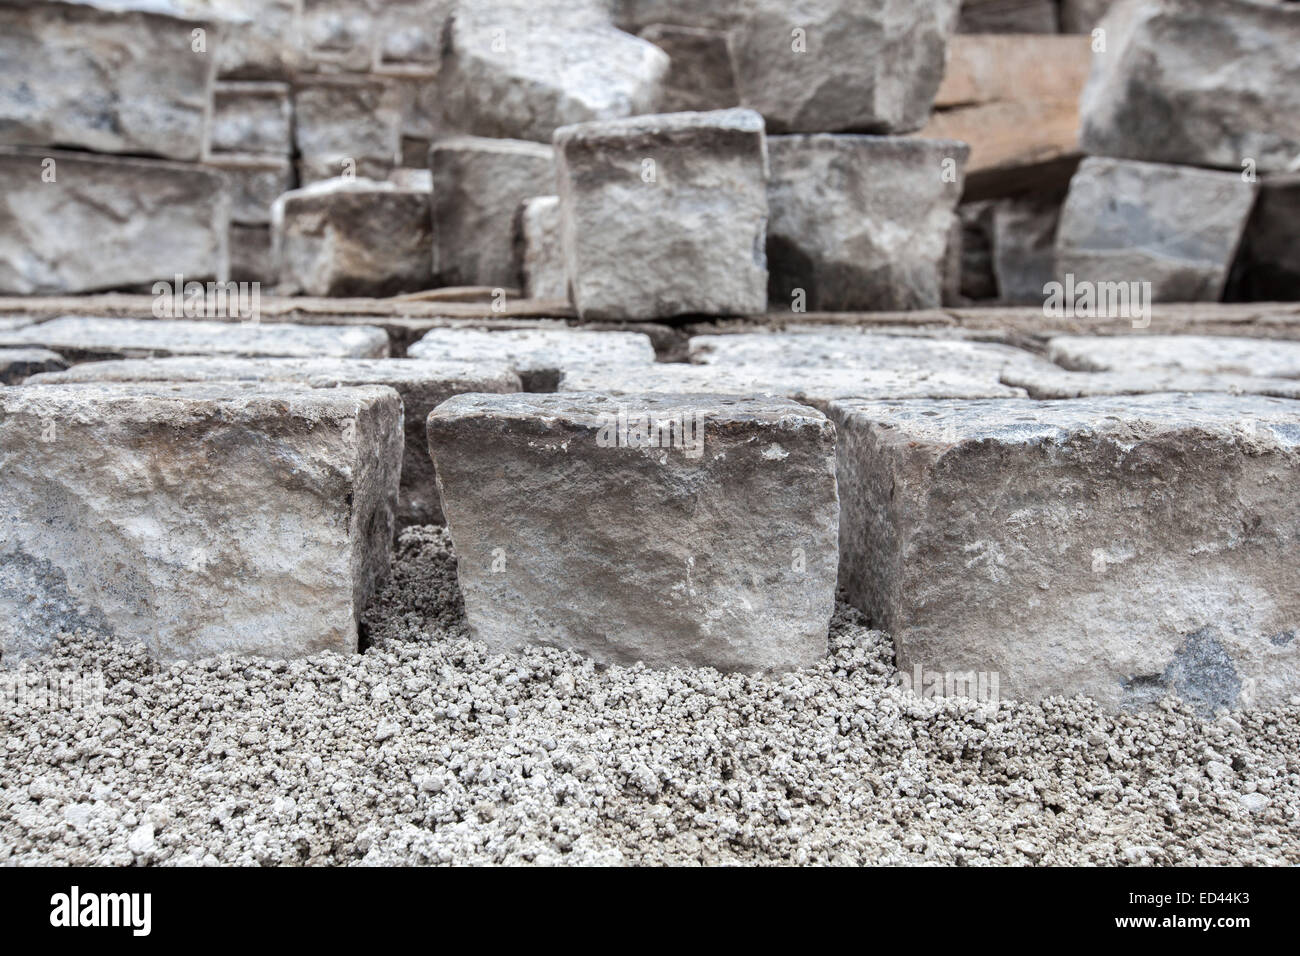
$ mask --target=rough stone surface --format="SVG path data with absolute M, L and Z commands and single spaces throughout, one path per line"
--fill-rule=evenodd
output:
M 591 366 L 620 368 L 649 365 L 655 362 L 655 353 L 650 337 L 638 332 L 574 331 L 564 330 L 515 330 L 433 329 L 409 347 L 406 354 L 412 358 L 442 361 L 477 362 L 505 362 L 519 374 L 527 391 L 534 392 L 554 391 L 560 375 L 567 371 Z
M 228 384 L 31 386 L 0 390 L 0 524 L 0 645 L 5 661 L 47 652 L 60 632 L 90 626 L 124 642 L 143 642 L 151 656 L 164 659 L 209 657 L 229 653 L 277 658 L 305 656 L 327 650 L 356 651 L 358 620 L 378 581 L 387 573 L 402 444 L 400 400 L 391 389 L 376 387 L 325 390 Z
M 519 205 L 530 197 L 552 193 L 555 182 L 553 151 L 549 146 L 518 140 L 497 140 L 480 137 L 455 137 L 436 141 L 430 149 L 429 162 L 433 183 L 434 268 L 442 285 L 478 285 L 516 289 L 519 284 L 519 267 L 514 248 L 515 219 Z
M 511 0 L 480 0 L 456 5 L 446 38 L 441 81 L 443 115 L 449 126 L 469 134 L 550 142 L 556 129 L 567 124 L 616 118 L 651 112 L 660 97 L 660 84 L 669 67 L 669 56 L 650 43 L 613 28 L 595 5 Z
M 322 71 L 359 73 L 373 67 L 377 56 L 379 17 L 386 0 L 301 0 L 300 39 L 305 67 Z
M 284 194 L 275 201 L 271 213 L 273 246 L 283 289 L 321 296 L 383 296 L 426 289 L 433 285 L 430 196 L 427 190 L 403 188 L 390 183 L 362 179 L 350 180 L 340 178 L 313 184 Z
M 181 160 L 197 160 L 203 153 L 216 58 L 192 51 L 192 30 L 217 31 L 216 23 L 169 14 L 167 4 L 154 6 L 163 11 L 98 9 L 92 4 L 16 0 L 0 5 L 0 143 L 42 146 L 54 145 L 107 152 L 150 155 Z
M 151 319 L 97 318 L 68 316 L 0 334 L 0 347 L 42 346 L 58 352 L 71 362 L 190 355 L 269 357 L 386 357 L 389 339 L 382 329 L 365 326 L 321 326 L 223 321 L 196 321 L 176 319 Z
M 755 0 L 740 7 L 730 38 L 741 103 L 761 112 L 773 132 L 827 132 L 850 131 L 890 133 L 915 131 L 925 124 L 944 71 L 946 43 L 955 26 L 958 0 L 827 0 L 813 4 L 792 5 L 786 0 Z
M 1300 380 L 1251 375 L 1180 371 L 1168 369 L 1145 368 L 1103 372 L 1090 372 L 1048 368 L 1036 369 L 1006 369 L 1002 376 L 1002 383 L 1024 389 L 1031 398 L 1048 400 L 1171 392 L 1249 394 L 1295 399 L 1300 399 Z
M 807 136 L 779 136 L 768 138 L 771 176 L 768 188 L 769 221 L 767 245 L 770 301 L 790 305 L 803 289 L 805 309 L 828 311 L 885 311 L 940 307 L 945 255 L 963 181 L 963 168 L 970 151 L 963 142 L 824 134 Z
M 177 357 L 173 358 L 83 363 L 63 373 L 36 375 L 28 384 L 61 384 L 79 382 L 194 382 L 227 381 L 291 382 L 322 388 L 379 384 L 395 389 L 402 400 L 405 424 L 405 447 L 401 464 L 401 486 L 396 516 L 399 525 L 442 523 L 443 518 L 425 432 L 425 421 L 432 409 L 451 396 L 467 392 L 486 393 L 519 392 L 522 388 L 518 375 L 503 364 L 438 362 L 413 359 L 245 359 Z M 6 351 L 0 349 L 0 364 Z
M 0 146 L 0 179 L 6 186 L 0 194 L 0 294 L 67 294 L 144 285 L 180 273 L 193 280 L 224 279 L 229 266 L 228 235 L 231 202 L 225 179 L 217 172 L 186 164 Z
M 1300 301 L 1300 243 L 1297 239 L 1296 225 L 1300 220 L 1300 173 L 1266 178 L 1260 181 L 1259 195 L 1245 229 L 1227 296 L 1232 300 L 1253 301 Z
M 220 82 L 214 88 L 211 126 L 209 136 L 209 148 L 214 153 L 262 154 L 286 157 L 293 151 L 292 106 L 289 84 L 276 82 Z
M 230 195 L 230 214 L 232 224 L 265 226 L 270 224 L 272 206 L 279 197 L 291 189 L 293 182 L 293 166 L 288 156 L 275 157 L 246 154 L 221 154 L 208 159 L 204 165 L 219 172 L 225 177 Z M 232 260 L 237 251 L 231 247 Z
M 1090 157 L 1083 161 L 1070 184 L 1056 236 L 1056 269 L 1058 280 L 1072 274 L 1077 282 L 1150 282 L 1154 301 L 1219 301 L 1258 188 L 1236 174 L 1160 164 Z
M 1002 344 L 904 335 L 880 335 L 857 329 L 829 330 L 828 329 L 771 333 L 742 333 L 694 336 L 689 343 L 689 357 L 692 362 L 717 366 L 764 365 L 814 369 L 814 375 L 828 369 L 854 369 L 869 372 L 896 370 L 921 372 L 942 371 L 992 376 L 992 382 L 1008 366 L 1032 368 L 1046 364 L 1036 356 L 1023 350 Z
M 1242 171 L 1244 160 L 1252 160 L 1260 173 L 1290 170 L 1300 148 L 1300 8 L 1292 3 L 1262 3 L 1249 0 L 1147 0 L 1116 5 L 1104 21 L 1108 51 L 1098 58 L 1081 102 L 1081 143 L 1088 153 L 1146 161 L 1209 166 Z
M 521 287 L 526 298 L 567 300 L 568 292 L 563 251 L 561 221 L 558 196 L 541 196 L 528 199 L 520 207 L 516 229 L 516 248 L 520 269 Z
M 908 368 L 869 370 L 861 368 L 767 365 L 691 365 L 676 363 L 660 363 L 645 366 L 614 368 L 587 366 L 566 371 L 559 379 L 558 392 L 597 392 L 616 395 L 704 393 L 737 396 L 766 396 L 790 399 L 825 411 L 831 401 L 847 398 L 893 399 L 924 398 L 1024 398 L 1024 390 L 999 383 L 997 374 L 987 371 Z
M 378 77 L 338 75 L 300 76 L 294 86 L 294 124 L 296 145 L 301 156 L 299 164 L 300 180 L 304 184 L 350 173 L 356 177 L 383 179 L 400 162 L 402 121 L 400 92 L 395 84 Z
M 703 111 L 739 107 L 739 96 L 725 31 L 657 23 L 640 31 L 640 36 L 666 52 L 670 58 L 670 67 L 663 81 L 663 87 L 656 109 L 662 112 Z
M 1058 336 L 1048 342 L 1047 355 L 1055 363 L 1070 370 L 1096 372 L 1145 370 L 1300 379 L 1300 342 L 1225 336 L 1175 335 L 1134 335 L 1112 336 Z
M 726 670 L 761 671 L 811 665 L 823 658 L 834 595 L 837 522 L 833 430 L 822 414 L 790 402 L 700 395 L 607 397 L 594 394 L 458 396 L 441 405 L 428 419 L 430 451 L 436 463 L 470 629 L 486 645 L 500 652 L 539 643 L 582 651 L 602 663 L 695 664 Z M 665 447 L 667 435 L 651 430 L 655 447 L 638 444 L 637 426 L 618 426 L 620 412 L 651 428 L 676 420 L 678 447 Z
M 1017 700 L 1084 693 L 1108 708 L 1146 706 L 1171 692 L 1200 712 L 1276 704 L 1293 696 L 1299 661 L 1291 636 L 1300 621 L 1300 598 L 1291 553 L 1298 531 L 1294 499 L 1300 488 L 1300 403 L 1252 396 L 1161 395 L 1040 403 L 1029 401 L 975 402 L 835 403 L 842 510 L 840 583 L 851 601 L 894 637 L 901 672 L 998 674 L 1001 694 Z
M 49 372 L 56 372 L 67 368 L 67 362 L 61 355 L 48 349 L 34 348 L 6 348 L 0 348 L 0 384 L 7 385 L 19 384 L 29 376 Z
M 991 216 L 992 242 L 992 264 L 997 287 L 999 301 L 1007 303 L 1042 304 L 1045 298 L 1045 286 L 1055 278 L 1055 240 L 1065 195 L 1050 192 L 999 200 L 994 203 Z
M 555 145 L 565 259 L 573 303 L 582 318 L 645 319 L 695 313 L 732 315 L 766 311 L 767 266 L 764 246 L 768 211 L 766 194 L 767 162 L 762 117 L 748 109 L 697 113 L 676 113 L 567 127 L 556 132 Z
M 442 52 L 441 39 L 446 21 L 455 6 L 455 0 L 385 0 L 379 12 L 378 28 L 379 58 L 382 63 L 423 64 L 439 64 Z

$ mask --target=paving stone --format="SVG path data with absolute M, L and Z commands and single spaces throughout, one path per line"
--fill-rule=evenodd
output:
M 231 201 L 226 180 L 220 173 L 191 164 L 0 146 L 0 180 L 6 184 L 0 195 L 0 293 L 25 295 L 80 293 L 145 285 L 181 273 L 193 280 L 224 279 L 229 267 L 228 235 Z
M 434 141 L 428 157 L 433 183 L 434 268 L 442 286 L 474 285 L 510 288 L 519 286 L 519 264 L 514 249 L 515 219 L 520 204 L 528 198 L 554 192 L 555 170 L 552 147 L 536 143 L 462 136 Z
M 430 223 L 430 196 L 427 190 L 402 188 L 391 183 L 361 179 L 349 180 L 340 178 L 317 183 L 283 194 L 273 203 L 271 215 L 274 255 L 282 288 L 319 296 L 384 296 L 430 288 L 434 284 L 432 262 L 432 231 Z
M 213 153 L 260 154 L 287 157 L 293 151 L 292 105 L 288 83 L 246 81 L 242 82 L 218 82 L 214 88 L 209 147 Z
M 156 156 L 181 160 L 197 160 L 203 152 L 216 65 L 216 58 L 192 50 L 192 30 L 210 31 L 215 45 L 221 22 L 182 16 L 178 3 L 112 4 L 12 1 L 0 5 L 0 143 L 41 146 L 50 144 L 105 152 Z
M 301 0 L 300 33 L 305 68 L 360 73 L 372 68 L 377 58 L 379 17 L 384 0 Z
M 924 125 L 944 72 L 946 42 L 954 30 L 959 0 L 826 0 L 815 4 L 793 5 L 785 0 L 754 0 L 739 7 L 730 39 L 741 103 L 762 113 L 771 132 L 850 132 L 895 133 L 915 131 Z
M 1262 3 L 1245 0 L 1147 0 L 1115 6 L 1105 22 L 1107 52 L 1097 58 L 1098 68 L 1089 81 L 1080 104 L 1082 145 L 1087 153 L 1138 160 L 1218 167 L 1240 172 L 1249 158 L 1258 172 L 1287 172 L 1300 150 L 1300 37 L 1300 8 L 1292 3 Z
M 845 398 L 898 399 L 911 398 L 1013 398 L 1026 396 L 1022 389 L 1003 385 L 994 372 L 913 368 L 890 368 L 875 370 L 835 367 L 767 365 L 692 365 L 680 363 L 660 363 L 644 366 L 616 368 L 589 366 L 575 368 L 562 373 L 556 390 L 563 392 L 595 392 L 614 395 L 706 393 L 735 396 L 761 396 L 787 398 L 825 411 L 832 401 Z
M 1249 375 L 1185 371 L 1149 368 L 1102 372 L 1072 371 L 1047 367 L 1040 369 L 1010 369 L 1003 372 L 1003 384 L 1023 388 L 1031 398 L 1049 400 L 1172 392 L 1249 394 L 1295 399 L 1300 399 L 1300 380 Z
M 1298 660 L 1288 638 L 1300 624 L 1300 589 L 1292 556 L 1300 522 L 1294 503 L 1300 488 L 1300 403 L 1256 396 L 1154 395 L 1065 401 L 834 403 L 829 414 L 837 425 L 841 511 L 841 588 L 895 643 L 900 672 L 996 674 L 1002 698 L 1033 700 L 1052 695 L 1086 694 L 1110 709 L 1149 705 L 1171 691 L 1201 710 L 1280 704 L 1294 694 Z
M 1219 301 L 1232 263 L 1258 188 L 1235 174 L 1180 166 L 1090 157 L 1082 162 L 1070 185 L 1056 237 L 1056 272 L 1059 280 L 1073 274 L 1076 283 L 1149 282 L 1154 301 Z
M 411 359 L 332 359 L 175 357 L 171 358 L 83 363 L 63 373 L 35 376 L 29 384 L 56 384 L 73 382 L 230 381 L 292 382 L 315 387 L 386 385 L 395 389 L 403 399 L 406 421 L 407 454 L 403 461 L 402 498 L 399 515 L 407 523 L 441 522 L 441 515 L 422 423 L 430 411 L 449 396 L 466 392 L 520 392 L 519 377 L 505 365 L 436 362 Z
M 395 389 L 402 398 L 405 426 L 405 450 L 402 458 L 400 494 L 396 514 L 398 525 L 443 523 L 434 470 L 428 451 L 425 422 L 430 412 L 448 397 L 466 392 L 487 393 L 519 392 L 522 388 L 518 375 L 504 364 L 441 362 L 406 359 L 263 358 L 259 359 L 179 357 L 173 358 L 82 363 L 65 372 L 35 376 L 29 384 L 63 384 L 77 382 L 195 382 L 224 381 L 287 382 L 325 388 L 365 385 L 384 385 Z M 5 351 L 0 349 L 0 364 Z
M 451 398 L 430 415 L 428 429 L 470 627 L 494 652 L 538 643 L 576 649 L 603 663 L 712 666 L 722 670 L 765 671 L 812 665 L 824 657 L 835 582 L 837 518 L 833 430 L 822 414 L 788 401 L 695 395 L 610 397 L 593 394 L 499 396 L 467 395 Z M 652 431 L 655 447 L 642 446 L 637 420 Z M 672 447 L 668 429 L 677 428 L 678 447 Z
M 566 127 L 556 132 L 555 145 L 566 269 L 574 306 L 583 319 L 650 319 L 685 314 L 740 315 L 766 311 L 767 272 L 764 239 L 768 210 L 766 192 L 767 166 L 762 117 L 749 109 L 669 114 Z
M 1092 372 L 1145 370 L 1272 377 L 1300 379 L 1300 342 L 1240 337 L 1188 335 L 1134 335 L 1111 336 L 1061 336 L 1052 338 L 1047 345 L 1047 358 L 1067 369 Z
M 294 90 L 294 124 L 301 183 L 306 184 L 342 175 L 382 180 L 399 163 L 401 152 L 401 94 L 394 84 L 381 77 L 338 75 L 303 75 L 296 80 Z
M 670 64 L 657 106 L 659 112 L 704 111 L 739 107 L 739 96 L 725 32 L 656 22 L 640 31 L 641 38 L 654 44 L 670 56 Z
M 47 372 L 55 372 L 67 368 L 67 363 L 61 355 L 48 349 L 32 348 L 7 348 L 0 348 L 0 384 L 7 385 L 19 384 L 29 376 Z
M 314 326 L 226 321 L 196 321 L 177 319 L 133 319 L 66 316 L 0 334 L 0 347 L 43 347 L 58 352 L 72 362 L 191 355 L 266 357 L 342 357 L 375 358 L 387 356 L 388 338 L 382 329 L 365 326 Z
M 0 648 L 6 661 L 47 652 L 59 632 L 88 627 L 120 641 L 142 642 L 152 656 L 166 660 L 232 654 L 284 658 L 357 650 L 357 620 L 388 567 L 402 446 L 401 407 L 397 394 L 385 387 L 314 389 L 240 384 L 27 386 L 0 390 Z
M 443 115 L 449 127 L 474 135 L 550 142 L 556 129 L 568 124 L 649 113 L 660 97 L 661 82 L 669 67 L 669 56 L 652 44 L 612 27 L 601 4 L 541 2 L 530 0 L 481 0 L 458 4 L 447 30 L 441 78 Z
M 522 288 L 527 298 L 567 300 L 568 294 L 562 242 L 558 196 L 540 196 L 527 199 L 520 207 L 516 230 L 517 255 L 520 265 Z
M 384 0 L 376 23 L 378 38 L 378 56 L 381 63 L 422 64 L 438 65 L 441 61 L 443 28 L 455 5 L 454 0 Z
M 767 141 L 770 161 L 768 241 L 769 296 L 772 303 L 791 304 L 802 289 L 806 309 L 825 311 L 891 311 L 941 306 L 944 262 L 955 211 L 962 192 L 963 167 L 969 151 L 965 143 L 904 138 L 823 134 L 803 136 L 772 136 Z
M 279 197 L 292 188 L 294 177 L 292 163 L 288 157 L 229 154 L 222 154 L 208 158 L 204 165 L 221 173 L 226 179 L 231 199 L 231 224 L 265 226 L 270 224 L 272 206 Z M 231 256 L 236 255 L 232 247 Z
M 638 332 L 613 332 L 550 330 L 512 330 L 490 331 L 470 329 L 433 329 L 407 349 L 408 357 L 440 361 L 471 362 L 505 362 L 521 376 L 525 390 L 532 392 L 554 391 L 559 378 L 565 371 L 589 366 L 621 368 L 655 363 L 655 352 L 649 336 Z
M 856 329 L 822 329 L 802 331 L 694 336 L 688 345 L 691 362 L 716 366 L 747 365 L 785 366 L 824 369 L 849 368 L 871 372 L 892 369 L 910 371 L 948 371 L 990 376 L 992 381 L 1008 366 L 1032 368 L 1047 364 L 1031 353 L 1003 344 L 907 335 L 882 335 Z

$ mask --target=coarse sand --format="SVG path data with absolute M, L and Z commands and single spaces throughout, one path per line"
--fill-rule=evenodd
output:
M 773 676 L 723 675 L 708 669 L 599 668 L 577 655 L 543 648 L 511 657 L 490 656 L 466 634 L 448 539 L 439 527 L 404 532 L 392 576 L 366 617 L 365 652 L 288 662 L 227 658 L 166 666 L 91 634 L 66 635 L 51 659 L 0 669 L 0 864 L 743 864 L 836 863 L 895 864 L 1294 864 L 1300 862 L 1300 697 L 1284 708 L 1201 719 L 1180 702 L 1166 701 L 1149 711 L 1113 716 L 1081 697 L 1032 704 L 920 698 L 896 686 L 891 643 L 843 604 L 832 622 L 830 657 L 815 669 Z M 103 704 L 70 706 L 19 690 L 62 680 L 103 685 Z

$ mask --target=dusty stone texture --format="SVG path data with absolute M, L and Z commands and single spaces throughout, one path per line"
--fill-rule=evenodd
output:
M 747 109 L 669 114 L 566 127 L 556 132 L 555 146 L 566 269 L 574 306 L 583 319 L 649 319 L 683 314 L 740 315 L 766 311 L 767 262 L 764 247 L 768 211 L 766 189 L 768 168 L 762 117 Z
M 478 285 L 516 289 L 519 284 L 519 267 L 514 248 L 515 217 L 520 204 L 530 197 L 552 193 L 556 182 L 552 147 L 530 142 L 461 136 L 434 141 L 428 159 L 433 181 L 433 266 L 442 286 Z
M 372 68 L 377 57 L 379 15 L 385 0 L 301 0 L 300 29 L 304 68 L 360 73 Z
M 741 103 L 762 113 L 771 131 L 780 133 L 853 131 L 879 133 L 911 132 L 924 125 L 944 73 L 945 47 L 956 21 L 959 0 L 828 0 L 812 4 L 792 5 L 786 0 L 755 0 L 739 7 L 730 39 Z
M 768 333 L 743 333 L 693 336 L 689 344 L 689 358 L 694 363 L 720 366 L 753 365 L 785 366 L 812 369 L 813 375 L 832 369 L 854 369 L 872 373 L 885 370 L 957 372 L 988 376 L 995 382 L 999 373 L 1008 366 L 1034 368 L 1048 364 L 1036 356 L 1021 349 L 1002 344 L 906 335 L 881 335 L 858 329 L 823 329 Z
M 1262 178 L 1257 200 L 1247 223 L 1225 297 L 1231 301 L 1300 301 L 1300 242 L 1297 238 L 1296 224 L 1300 222 L 1300 173 Z
M 382 179 L 400 162 L 402 117 L 400 92 L 395 84 L 381 77 L 338 75 L 303 75 L 296 79 L 294 87 L 294 127 L 299 159 L 300 181 L 305 184 L 350 173 L 357 177 Z
M 654 44 L 670 56 L 670 64 L 656 109 L 660 112 L 703 111 L 739 107 L 739 96 L 725 31 L 661 23 L 655 23 L 640 31 L 640 37 Z
M 1076 282 L 1150 282 L 1154 301 L 1219 301 L 1258 188 L 1236 174 L 1160 164 L 1090 157 L 1082 162 L 1072 180 L 1057 230 L 1055 255 L 1057 279 L 1073 274 Z
M 524 329 L 492 331 L 469 329 L 433 329 L 407 348 L 408 357 L 428 360 L 468 362 L 504 362 L 518 373 L 527 392 L 553 392 L 561 375 L 566 371 L 593 366 L 607 366 L 619 369 L 654 364 L 656 356 L 650 337 L 638 332 L 547 330 Z
M 0 347 L 44 347 L 56 351 L 72 362 L 188 355 L 287 357 L 341 357 L 376 358 L 388 356 L 388 338 L 382 329 L 366 326 L 310 326 L 286 324 L 160 319 L 99 318 L 67 316 L 0 334 Z
M 1177 335 L 1133 335 L 1113 336 L 1057 336 L 1047 342 L 1047 356 L 1055 363 L 1070 370 L 1096 372 L 1145 370 L 1300 379 L 1300 342 L 1225 336 Z
M 814 664 L 826 655 L 826 635 L 834 598 L 837 521 L 833 429 L 822 414 L 792 402 L 697 395 L 616 397 L 573 393 L 556 395 L 458 396 L 441 405 L 428 419 L 429 441 L 457 560 L 470 630 L 490 648 L 501 652 L 539 643 L 577 650 L 602 663 L 712 666 L 722 670 L 766 671 Z M 639 446 L 635 424 L 619 433 L 621 411 L 650 425 L 676 420 L 690 431 L 680 448 Z
M 1094 69 L 1081 101 L 1081 143 L 1087 153 L 1146 161 L 1218 167 L 1240 172 L 1248 158 L 1259 172 L 1287 172 L 1300 150 L 1300 8 L 1286 3 L 1261 3 L 1248 0 L 1146 0 L 1116 5 L 1104 20 L 1108 50 L 1094 60 Z
M 194 29 L 209 31 L 216 39 L 221 23 L 179 16 L 175 6 L 154 5 L 160 11 L 99 9 L 92 4 L 15 0 L 0 6 L 0 144 L 71 147 L 110 153 L 139 154 L 194 161 L 203 154 L 216 62 L 215 57 L 193 52 L 191 34 Z
M 1294 502 L 1300 483 L 1300 402 L 1251 396 L 1157 395 L 1065 401 L 834 403 L 842 505 L 840 582 L 849 599 L 895 639 L 900 671 L 997 673 L 1004 697 L 1027 700 L 1084 693 L 1109 709 L 1146 706 L 1173 692 L 1200 712 L 1275 704 L 1293 696 L 1300 658 L 1291 636 L 1300 621 L 1300 595 L 1292 553 L 1298 531 Z
M 145 285 L 180 272 L 194 280 L 224 279 L 229 266 L 228 235 L 231 202 L 225 179 L 218 172 L 187 164 L 0 146 L 0 180 L 6 184 L 0 195 L 0 294 L 70 294 Z
M 78 382 L 200 382 L 223 381 L 291 382 L 321 388 L 378 385 L 392 387 L 401 397 L 404 415 L 405 449 L 401 459 L 401 483 L 395 518 L 399 528 L 412 524 L 442 523 L 443 518 L 425 432 L 425 421 L 431 411 L 450 396 L 467 392 L 484 393 L 521 392 L 520 378 L 504 364 L 440 362 L 412 359 L 333 359 L 176 357 L 172 358 L 84 363 L 62 373 L 35 375 L 27 384 L 62 384 Z M 6 351 L 0 349 L 0 364 Z
M 450 127 L 472 135 L 550 142 L 556 129 L 564 125 L 648 113 L 656 106 L 669 64 L 668 55 L 650 43 L 612 27 L 599 5 L 511 0 L 480 0 L 456 5 L 445 36 L 441 80 L 443 118 Z
M 225 177 L 231 200 L 231 224 L 265 226 L 270 225 L 272 205 L 280 196 L 291 189 L 293 182 L 293 166 L 288 156 L 279 157 L 244 154 L 221 154 L 209 158 L 204 165 L 218 171 Z M 231 247 L 232 260 L 237 251 Z
M 616 368 L 589 366 L 570 369 L 559 377 L 558 392 L 596 392 L 613 395 L 705 393 L 719 395 L 787 398 L 825 411 L 832 401 L 847 398 L 893 399 L 924 398 L 1017 398 L 1027 394 L 1021 389 L 999 383 L 996 373 L 961 370 L 902 368 L 871 370 L 856 368 L 768 365 L 692 365 L 677 363 L 658 363 L 652 365 Z
M 287 157 L 293 150 L 292 105 L 289 83 L 246 81 L 242 82 L 219 82 L 214 86 L 211 126 L 209 136 L 209 149 L 214 153 L 259 154 Z
M 705 5 L 695 0 L 607 0 L 606 6 L 616 26 L 628 31 L 640 33 L 646 28 L 657 24 L 725 31 L 733 26 L 740 0 L 713 0 Z
M 384 0 L 377 21 L 378 44 L 378 59 L 385 64 L 429 64 L 435 66 L 440 63 L 442 50 L 441 41 L 446 21 L 455 6 L 455 0 Z
M 964 34 L 1055 34 L 1058 29 L 1058 13 L 1056 0 L 962 0 L 958 28 Z
M 1038 369 L 1007 369 L 1002 374 L 1002 383 L 1024 389 L 1030 398 L 1049 400 L 1103 396 L 1147 394 L 1165 392 L 1252 394 L 1300 400 L 1300 380 L 1241 374 L 1184 371 L 1152 368 L 1143 368 L 1101 372 L 1074 371 L 1049 368 Z
M 907 138 L 823 134 L 806 136 L 773 136 L 767 140 L 770 162 L 768 239 L 769 297 L 773 302 L 790 303 L 802 288 L 807 309 L 826 311 L 889 311 L 940 307 L 948 238 L 962 191 L 964 164 L 970 152 L 965 143 Z
M 564 300 L 568 298 L 567 281 L 563 251 L 561 221 L 558 196 L 538 196 L 526 200 L 521 204 L 516 225 L 516 255 L 520 265 L 521 287 L 526 298 Z
M 231 22 L 214 44 L 209 37 L 209 49 L 215 53 L 218 77 L 222 79 L 250 81 L 285 80 L 297 70 L 310 66 L 301 46 L 301 16 L 304 0 L 174 0 L 195 12 L 209 16 L 214 12 Z M 142 4 L 157 5 L 157 0 L 138 0 Z
M 388 182 L 339 178 L 317 183 L 284 194 L 274 201 L 271 212 L 273 257 L 278 266 L 282 288 L 317 296 L 385 296 L 428 289 L 434 284 L 432 265 L 432 238 L 429 215 L 430 197 L 428 190 L 403 188 Z
M 58 353 L 47 349 L 35 348 L 13 348 L 5 347 L 0 349 L 0 384 L 7 385 L 19 384 L 29 376 L 50 372 L 57 372 L 67 368 L 67 361 Z
M 402 444 L 402 410 L 396 392 L 383 387 L 313 389 L 232 384 L 29 386 L 0 390 L 0 525 L 0 648 L 6 661 L 47 652 L 59 632 L 87 625 L 125 642 L 143 642 L 151 655 L 164 660 L 234 654 L 281 658 L 357 649 L 357 622 L 379 579 L 387 573 Z

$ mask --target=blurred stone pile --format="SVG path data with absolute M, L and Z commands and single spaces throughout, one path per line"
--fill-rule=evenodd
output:
M 571 302 L 584 317 L 642 318 L 787 310 L 896 310 L 985 301 L 1040 303 L 1051 278 L 1151 281 L 1157 300 L 1296 299 L 1300 270 L 1293 232 L 1300 150 L 1300 9 L 1265 0 L 1130 0 L 1117 4 L 1088 0 L 939 0 L 922 3 L 820 1 L 794 9 L 773 0 L 700 6 L 680 0 L 398 0 L 10 0 L 0 11 L 0 163 L 7 186 L 0 210 L 0 293 L 35 294 L 143 288 L 162 278 L 258 280 L 289 294 L 388 295 L 440 286 L 481 286 Z

